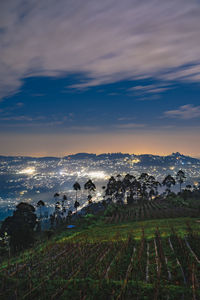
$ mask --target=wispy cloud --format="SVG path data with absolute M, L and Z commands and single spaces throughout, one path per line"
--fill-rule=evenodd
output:
M 143 128 L 147 125 L 146 124 L 134 123 L 128 123 L 124 124 L 120 124 L 114 125 L 115 128 L 122 129 L 130 129 Z
M 158 84 L 156 85 L 152 84 L 150 85 L 139 85 L 132 87 L 127 90 L 130 92 L 132 92 L 138 96 L 142 97 L 141 100 L 148 100 L 155 99 L 159 94 L 164 92 L 172 88 L 171 86 L 161 85 L 163 84 Z
M 121 121 L 129 121 L 135 119 L 134 117 L 120 117 L 116 120 Z
M 180 106 L 177 110 L 170 110 L 165 112 L 164 115 L 165 117 L 176 118 L 183 119 L 188 120 L 186 119 L 200 118 L 200 106 L 195 106 L 191 104 L 187 104 L 187 105 Z
M 23 79 L 32 76 L 61 76 L 73 73 L 80 73 L 90 79 L 76 84 L 73 88 L 85 88 L 106 83 L 112 83 L 120 80 L 146 78 L 155 78 L 165 80 L 175 80 L 200 81 L 200 41 L 199 37 L 200 27 L 200 3 L 195 0 L 170 0 L 166 1 L 156 0 L 146 0 L 142 1 L 136 0 L 100 0 L 61 0 L 57 1 L 51 0 L 46 1 L 34 0 L 25 1 L 21 0 L 9 0 L 0 2 L 0 75 L 1 79 L 0 88 L 0 98 L 9 96 L 18 91 L 23 83 Z M 157 93 L 162 91 L 153 89 Z M 185 67 L 189 65 L 194 67 Z
M 25 121 L 32 122 L 34 119 L 34 118 L 26 116 L 7 116 L 3 117 L 0 117 L 0 121 Z M 38 118 L 37 118 L 34 120 L 38 120 Z

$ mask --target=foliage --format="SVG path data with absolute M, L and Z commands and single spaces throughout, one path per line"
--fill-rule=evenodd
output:
M 21 202 L 21 203 L 16 206 L 16 209 L 11 217 L 7 217 L 4 221 L 1 227 L 1 233 L 3 233 L 7 232 L 10 237 L 10 246 L 13 251 L 17 251 L 27 247 L 34 243 L 34 234 L 33 230 L 36 224 L 36 216 L 34 207 L 30 204 Z

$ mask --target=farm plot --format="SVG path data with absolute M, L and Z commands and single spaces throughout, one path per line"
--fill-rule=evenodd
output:
M 129 231 L 126 238 L 118 233 L 112 239 L 105 241 L 98 240 L 91 242 L 88 238 L 72 239 L 69 241 L 60 242 L 55 242 L 45 248 L 40 252 L 35 251 L 30 252 L 30 257 L 19 263 L 13 263 L 9 262 L 6 266 L 1 268 L 0 275 L 0 299 L 113 299 L 179 299 L 187 299 L 196 300 L 200 298 L 200 237 L 198 233 L 192 229 L 189 224 L 184 224 L 188 231 L 185 235 L 180 237 L 177 233 L 175 228 L 169 228 L 171 235 L 164 237 L 162 235 L 162 228 L 157 227 L 152 238 L 145 233 L 146 228 L 140 227 L 140 238 L 134 239 L 134 231 Z

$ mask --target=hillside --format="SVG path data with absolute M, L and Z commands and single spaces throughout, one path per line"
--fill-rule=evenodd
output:
M 58 233 L 50 240 L 45 242 L 2 264 L 0 270 L 0 299 L 132 299 L 184 299 L 198 299 L 200 295 L 198 290 L 200 277 L 200 238 L 199 234 L 200 224 L 197 218 L 189 218 L 157 219 L 137 222 L 133 221 L 119 221 L 115 224 L 102 217 L 94 217 L 89 214 L 84 223 L 77 223 L 75 229 L 65 229 Z

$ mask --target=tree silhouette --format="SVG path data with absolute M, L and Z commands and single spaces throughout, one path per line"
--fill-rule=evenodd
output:
M 181 186 L 184 181 L 184 180 L 186 177 L 185 178 L 185 173 L 181 170 L 179 170 L 176 175 L 176 178 L 179 183 L 180 187 L 180 194 L 181 192 Z
M 92 196 L 90 195 L 89 194 L 87 198 L 88 200 L 88 204 L 91 204 L 92 202 Z
M 3 233 L 7 232 L 10 237 L 10 244 L 13 251 L 17 251 L 27 247 L 31 245 L 34 241 L 34 234 L 33 230 L 35 226 L 37 223 L 36 219 L 37 219 L 35 212 L 35 208 L 31 205 L 27 203 L 21 202 L 16 207 L 16 209 L 11 217 L 7 217 L 2 224 L 1 229 L 1 233 Z
M 55 212 L 58 217 L 61 207 L 60 203 L 58 200 L 55 205 Z
M 147 186 L 149 190 L 149 197 L 152 201 L 152 197 L 158 195 L 158 187 L 162 185 L 157 181 L 156 180 L 154 176 L 149 176 L 148 180 L 147 181 Z
M 143 200 L 148 197 L 147 189 L 149 185 L 148 179 L 149 181 L 149 175 L 146 173 L 142 173 L 138 179 L 140 183 L 140 192 L 142 199 Z
M 55 199 L 60 196 L 60 194 L 56 192 L 54 195 L 54 197 Z
M 187 186 L 186 184 L 186 190 L 187 190 L 191 191 L 192 187 L 189 183 Z
M 62 213 L 65 213 L 66 211 L 65 205 L 65 201 L 67 201 L 67 196 L 65 195 L 63 195 L 62 204 Z
M 80 203 L 76 200 L 74 204 L 74 208 L 76 209 L 76 213 L 77 213 L 77 209 L 80 205 Z
M 88 195 L 91 195 L 91 192 L 96 190 L 96 186 L 95 185 L 92 181 L 92 180 L 89 179 L 84 185 L 84 189 L 88 191 Z
M 77 195 L 78 191 L 82 190 L 81 189 L 81 187 L 79 183 L 77 182 L 75 182 L 73 186 L 73 188 L 76 192 L 76 202 L 77 200 Z
M 43 206 L 44 208 L 45 204 L 42 200 L 39 200 L 37 203 L 37 207 L 39 207 L 40 213 L 40 220 L 42 216 L 41 214 L 41 210 Z
M 114 193 L 116 192 L 116 180 L 112 175 L 108 181 L 107 186 L 105 192 L 106 196 L 111 196 L 113 198 Z
M 57 202 L 60 195 L 60 194 L 56 192 L 54 195 L 54 200 Z
M 166 186 L 166 190 L 168 193 L 168 195 L 171 191 L 171 186 L 174 185 L 176 184 L 174 183 L 176 183 L 174 178 L 170 175 L 167 175 L 164 179 L 162 183 L 163 186 Z

